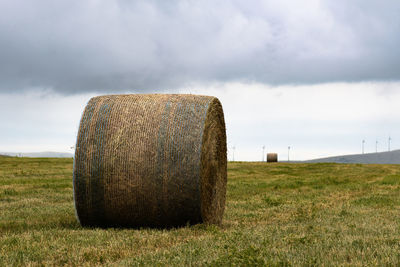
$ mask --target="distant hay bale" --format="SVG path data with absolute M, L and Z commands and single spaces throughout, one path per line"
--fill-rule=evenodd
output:
M 184 95 L 155 95 L 114 95 L 94 97 L 90 100 L 85 109 L 80 124 L 75 153 L 73 178 L 75 207 L 78 220 L 84 226 L 115 227 L 170 227 L 200 223 L 220 224 L 224 213 L 227 176 L 226 135 L 222 106 L 217 98 L 208 96 Z
M 278 154 L 276 153 L 268 153 L 267 156 L 267 162 L 278 162 Z

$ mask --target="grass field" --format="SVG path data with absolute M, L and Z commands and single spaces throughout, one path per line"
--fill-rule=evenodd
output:
M 72 159 L 37 159 L 0 157 L 0 266 L 15 265 L 84 265 L 159 265 L 196 266 L 257 265 L 261 266 L 336 265 L 400 265 L 400 165 L 293 164 L 229 163 L 227 201 L 224 222 L 222 227 L 198 225 L 169 230 L 149 229 L 90 229 L 80 227 L 75 218 L 72 191 Z

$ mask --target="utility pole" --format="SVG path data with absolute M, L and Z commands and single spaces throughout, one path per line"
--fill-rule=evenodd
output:
M 362 154 L 364 154 L 364 148 L 365 140 L 362 140 Z
M 378 148 L 378 140 L 376 140 L 376 147 L 375 145 L 376 150 L 375 148 L 376 153 L 378 153 L 377 146 Z
M 288 163 L 290 161 L 290 157 L 289 156 L 291 147 L 289 145 L 288 148 Z
M 390 144 L 391 140 L 392 140 L 390 136 L 389 135 L 388 142 L 388 150 L 390 153 Z
M 265 145 L 261 148 L 263 149 L 262 156 L 262 162 L 264 162 L 264 157 Z
M 232 149 L 233 153 L 232 151 L 233 155 L 233 159 L 232 160 L 234 163 L 235 159 L 234 156 L 235 150 L 235 146 L 233 146 Z

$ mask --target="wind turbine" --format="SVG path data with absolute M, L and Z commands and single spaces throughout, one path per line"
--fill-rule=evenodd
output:
M 362 140 L 362 154 L 364 154 L 364 148 L 365 140 Z
M 262 158 L 262 162 L 264 162 L 264 157 L 265 145 L 261 148 L 263 149 Z

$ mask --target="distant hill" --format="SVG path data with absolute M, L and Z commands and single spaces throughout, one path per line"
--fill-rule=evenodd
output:
M 73 154 L 72 153 L 60 152 L 52 152 L 46 151 L 48 152 L 40 152 L 24 153 L 6 152 L 0 152 L 1 155 L 5 156 L 9 156 L 28 157 L 41 157 L 60 158 L 72 158 L 73 156 Z
M 394 151 L 386 152 L 373 153 L 361 154 L 347 155 L 322 158 L 304 161 L 304 162 L 313 163 L 333 162 L 334 163 L 352 163 L 375 164 L 400 164 L 400 150 L 392 150 Z

